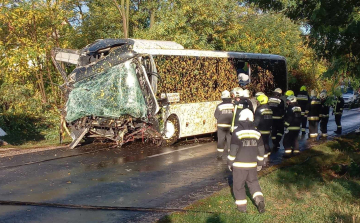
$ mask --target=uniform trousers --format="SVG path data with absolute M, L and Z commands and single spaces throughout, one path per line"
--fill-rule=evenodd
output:
M 302 117 L 302 126 L 301 130 L 305 135 L 307 122 L 307 117 L 304 115 L 302 115 L 301 119 Z
M 319 121 L 317 120 L 309 120 L 309 138 L 316 138 L 318 135 L 318 127 Z
M 285 150 L 285 155 L 289 155 L 297 153 L 299 153 L 299 149 L 297 141 L 298 141 L 298 135 L 300 131 L 301 130 L 290 130 L 285 134 L 284 138 L 283 143 Z
M 226 149 L 230 150 L 231 136 L 230 131 L 230 127 L 218 127 L 217 132 L 218 141 L 217 146 L 218 157 L 221 157 Z
M 337 127 L 337 132 L 341 134 L 342 132 L 341 120 L 342 114 L 336 114 L 335 116 L 335 120 Z
M 271 150 L 269 143 L 270 137 L 270 133 L 261 133 L 261 135 L 264 145 L 265 150 L 264 157 L 264 162 L 267 163 L 268 163 L 269 159 L 269 157 L 272 151 Z M 262 132 L 262 130 L 258 130 L 261 132 Z
M 274 147 L 275 148 L 281 147 L 280 146 L 280 142 L 284 133 L 284 120 L 282 119 L 273 119 L 272 134 L 272 139 Z
M 322 117 L 320 121 L 320 129 L 322 133 L 322 137 L 327 137 L 327 126 L 329 118 L 330 117 Z
M 233 167 L 233 191 L 235 196 L 237 208 L 240 210 L 246 211 L 247 200 L 246 199 L 245 183 L 246 183 L 249 189 L 251 195 L 254 200 L 256 205 L 258 205 L 261 201 L 265 201 L 258 181 L 256 166 L 255 168 L 246 169 L 238 167 Z

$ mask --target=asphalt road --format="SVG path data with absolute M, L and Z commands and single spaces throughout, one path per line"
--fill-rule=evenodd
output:
M 208 142 L 187 144 L 183 141 L 180 145 L 172 147 L 158 148 L 140 143 L 129 145 L 119 149 L 106 148 L 103 144 L 87 145 L 74 150 L 59 149 L 4 158 L 0 159 L 0 200 L 5 200 L 58 203 L 65 204 L 155 208 L 159 209 L 170 208 L 182 208 L 194 201 L 202 198 L 228 185 L 228 178 L 230 174 L 226 169 L 226 160 L 216 161 L 216 142 Z M 151 222 L 167 213 L 128 211 L 78 210 L 44 207 L 18 206 L 0 206 L 0 222 L 142 222 Z M 344 110 L 342 126 L 344 133 L 352 131 L 360 126 L 360 109 Z M 281 162 L 283 148 L 276 154 L 272 154 L 271 157 L 274 163 Z M 329 121 L 328 130 L 331 136 L 336 127 L 333 115 Z M 300 139 L 300 146 L 304 147 L 306 139 Z M 41 160 L 50 160 L 45 162 Z

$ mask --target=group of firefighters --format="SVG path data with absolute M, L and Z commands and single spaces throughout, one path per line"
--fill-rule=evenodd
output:
M 257 103 L 256 111 L 250 99 L 250 94 L 249 90 L 240 88 L 234 88 L 231 92 L 227 91 L 223 91 L 221 96 L 222 102 L 217 107 L 214 115 L 217 120 L 217 129 L 218 143 L 217 147 L 218 155 L 218 159 L 221 160 L 224 153 L 229 153 L 227 157 L 229 169 L 233 172 L 233 190 L 236 200 L 237 209 L 241 212 L 246 212 L 246 204 L 245 181 L 248 187 L 260 214 L 265 212 L 265 207 L 264 198 L 257 177 L 257 172 L 269 163 L 269 155 L 273 152 L 277 152 L 280 148 L 280 142 L 282 138 L 285 151 L 284 156 L 287 157 L 300 153 L 297 139 L 301 131 L 302 136 L 306 135 L 306 126 L 308 121 L 309 135 L 309 140 L 316 141 L 318 137 L 318 126 L 320 121 L 321 138 L 327 138 L 327 124 L 329 119 L 330 107 L 327 102 L 327 94 L 325 90 L 321 92 L 318 99 L 316 92 L 312 90 L 310 97 L 307 92 L 306 86 L 302 86 L 296 97 L 292 90 L 287 90 L 283 97 L 281 88 L 276 88 L 270 97 L 266 96 L 263 92 L 257 92 L 255 96 Z M 336 105 L 333 112 L 337 126 L 335 133 L 341 134 L 342 130 L 341 123 L 341 118 L 344 105 L 344 99 L 339 95 L 336 99 Z M 271 137 L 274 146 L 271 149 L 269 142 Z

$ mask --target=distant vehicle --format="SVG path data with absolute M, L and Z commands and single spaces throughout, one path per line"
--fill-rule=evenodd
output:
M 95 138 L 106 138 L 114 141 L 121 145 L 137 138 L 148 139 L 158 142 L 174 143 L 180 138 L 216 132 L 216 121 L 213 114 L 216 107 L 220 102 L 220 92 L 238 85 L 240 81 L 242 85 L 251 83 L 255 79 L 265 79 L 266 86 L 272 90 L 275 86 L 287 90 L 287 76 L 286 61 L 284 57 L 278 55 L 214 51 L 188 50 L 176 42 L 128 39 L 103 39 L 91 44 L 80 50 L 54 49 L 52 53 L 53 63 L 61 74 L 65 83 L 61 86 L 67 102 L 62 114 L 67 123 L 62 126 L 71 134 L 73 141 L 70 147 L 74 148 L 82 138 L 88 139 Z M 235 75 L 224 77 L 235 80 L 231 86 L 227 86 L 216 77 L 226 69 L 233 69 L 229 73 Z M 180 64 L 190 60 L 195 61 L 191 74 L 173 64 L 174 59 Z M 200 89 L 196 88 L 198 83 L 205 86 L 210 80 L 212 84 L 206 86 L 206 92 L 213 95 L 211 99 Z M 169 83 L 163 80 L 176 81 L 176 89 L 169 89 Z M 182 79 L 190 77 L 192 75 L 188 86 L 184 85 Z M 69 74 L 65 73 L 70 67 L 76 65 L 75 69 Z M 242 79 L 238 79 L 238 70 L 241 70 Z M 206 70 L 209 64 L 213 64 L 210 70 Z M 226 68 L 223 63 L 232 64 Z M 159 64 L 166 64 L 166 69 Z
M 359 93 L 353 90 L 353 88 L 349 87 L 348 87 L 345 92 L 345 88 L 342 88 L 343 95 L 342 93 L 342 95 L 344 100 L 345 106 L 349 107 L 353 107 L 355 104 L 359 102 Z

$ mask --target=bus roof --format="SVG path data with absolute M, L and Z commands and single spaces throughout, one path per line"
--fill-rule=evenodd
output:
M 152 49 L 133 49 L 138 53 L 144 53 L 152 55 L 159 55 L 180 56 L 187 56 L 206 57 L 210 57 L 231 58 L 247 59 L 270 60 L 285 60 L 285 57 L 277 55 L 271 54 L 246 53 L 242 52 L 220 51 L 214 51 L 196 50 L 192 50 L 186 49 L 182 50 Z

